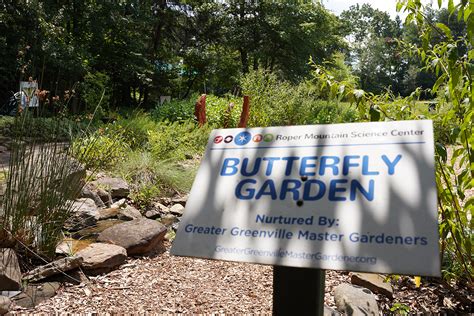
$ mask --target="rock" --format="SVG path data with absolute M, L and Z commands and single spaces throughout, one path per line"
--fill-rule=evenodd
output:
M 168 227 L 172 226 L 174 224 L 179 223 L 179 221 L 178 217 L 172 214 L 167 214 L 162 216 L 160 222 L 164 225 Z
M 84 184 L 86 176 L 86 169 L 84 165 L 82 164 L 77 160 L 69 156 L 68 155 L 68 160 L 67 167 L 68 173 L 65 178 L 66 179 L 64 183 L 75 184 Z
M 0 145 L 0 153 L 2 153 L 8 151 L 7 147 Z
M 72 233 L 72 237 L 79 240 L 86 242 L 86 240 L 95 239 L 98 237 L 101 232 L 108 228 L 118 224 L 123 223 L 123 221 L 116 219 L 109 219 L 105 220 L 102 220 L 97 222 L 96 226 L 86 228 L 79 231 L 75 232 Z
M 98 210 L 97 215 L 97 219 L 99 220 L 103 220 L 112 218 L 117 217 L 118 213 L 119 213 L 120 209 L 119 207 L 109 207 L 111 208 L 107 208 Z
M 103 188 L 111 194 L 112 198 L 122 198 L 127 197 L 130 193 L 130 189 L 128 183 L 124 180 L 120 178 L 116 178 L 104 177 L 92 182 L 95 185 L 100 188 Z
M 82 198 L 75 201 L 72 210 L 72 216 L 68 219 L 66 221 L 64 225 L 64 229 L 71 231 L 77 231 L 83 229 L 87 227 L 94 226 L 97 222 L 98 214 L 98 210 L 94 200 L 87 198 Z
M 139 210 L 138 210 L 132 206 L 127 205 L 126 208 L 122 209 L 119 210 L 117 216 L 119 220 L 123 220 L 128 221 L 142 218 L 142 216 Z
M 126 206 L 126 199 L 122 198 L 124 199 L 121 199 L 117 201 L 110 206 L 110 208 L 118 208 L 118 209 Z
M 158 212 L 162 214 L 166 214 L 170 212 L 170 211 L 169 207 L 166 206 L 161 203 L 157 202 L 156 202 L 154 203 L 153 204 L 153 209 L 157 210 Z
M 60 286 L 60 282 L 45 282 L 47 283 L 33 284 L 29 284 L 24 291 L 24 292 L 11 299 L 15 304 L 24 308 L 32 308 L 55 295 Z
M 87 198 L 92 199 L 95 203 L 97 207 L 101 208 L 105 207 L 105 204 L 97 193 L 97 189 L 92 184 L 88 183 L 82 189 L 80 194 L 80 198 Z
M 144 254 L 149 252 L 156 248 L 163 240 L 166 233 L 166 227 L 156 221 L 144 218 L 141 218 L 113 226 L 105 230 L 99 235 L 98 240 L 100 242 L 106 242 L 124 247 L 127 251 L 128 255 Z
M 127 255 L 126 249 L 120 246 L 103 243 L 93 243 L 88 247 L 78 252 L 76 256 L 84 258 L 83 259 L 82 267 L 89 273 L 94 274 L 99 274 L 108 272 L 112 270 L 116 267 L 126 261 Z
M 385 277 L 381 275 L 377 274 L 365 273 L 353 273 L 351 277 L 351 282 L 352 284 L 361 286 L 366 288 L 377 294 L 381 294 L 391 299 L 393 298 L 393 290 L 390 282 L 385 282 Z
M 108 207 L 110 207 L 112 204 L 113 203 L 111 194 L 105 190 L 98 188 L 97 191 L 97 193 L 102 202 Z
M 171 199 L 171 203 L 176 204 L 181 204 L 182 206 L 186 206 L 186 205 L 188 198 L 189 195 L 185 195 L 185 196 L 174 198 Z
M 77 252 L 89 246 L 92 242 L 93 241 L 85 240 L 78 240 L 70 238 L 66 238 L 57 245 L 56 248 L 55 253 L 59 255 L 70 256 L 74 255 Z
M 342 283 L 335 288 L 334 293 L 334 297 L 337 308 L 340 312 L 345 313 L 349 315 L 379 315 L 379 312 L 375 296 L 370 290 L 357 286 L 348 284 L 346 283 Z
M 49 277 L 47 280 L 50 282 L 58 282 L 62 284 L 67 283 L 69 283 L 73 285 L 88 284 L 89 283 L 89 279 L 87 277 L 81 269 L 75 269 L 70 271 Z
M 0 315 L 3 315 L 9 312 L 10 311 L 11 301 L 8 297 L 2 296 L 0 296 Z
M 155 219 L 159 218 L 161 214 L 160 213 L 160 212 L 155 209 L 153 209 L 146 211 L 145 216 L 145 217 L 151 219 Z
M 13 249 L 7 248 L 2 248 L 0 251 L 0 291 L 11 291 L 17 290 L 21 288 L 21 273 L 19 264 L 17 256 Z
M 170 213 L 180 216 L 182 216 L 184 212 L 184 206 L 180 204 L 174 204 L 170 209 Z
M 42 266 L 30 271 L 26 275 L 22 276 L 24 281 L 32 282 L 36 282 L 43 279 L 59 273 L 69 271 L 74 269 L 80 266 L 84 258 L 75 256 L 77 257 L 68 257 L 57 260 L 50 263 L 46 265 Z

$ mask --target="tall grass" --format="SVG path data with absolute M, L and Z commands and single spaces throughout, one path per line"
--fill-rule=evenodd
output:
M 85 170 L 77 161 L 71 158 L 71 150 L 67 143 L 51 142 L 47 143 L 41 138 L 30 136 L 35 135 L 32 115 L 26 112 L 14 119 L 10 162 L 6 177 L 6 189 L 2 201 L 2 208 L 0 212 L 0 228 L 9 232 L 19 245 L 26 246 L 18 248 L 23 249 L 27 248 L 46 258 L 53 256 L 55 247 L 62 234 L 61 230 L 65 221 L 70 217 L 72 210 L 72 202 L 78 195 L 84 182 Z M 49 128 L 50 136 L 63 132 L 63 124 L 58 120 L 52 120 Z

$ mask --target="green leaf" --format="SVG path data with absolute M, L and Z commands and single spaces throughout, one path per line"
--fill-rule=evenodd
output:
M 446 147 L 442 144 L 438 142 L 436 144 L 436 153 L 439 155 L 443 162 L 446 162 L 447 160 L 447 152 Z
M 452 14 L 454 12 L 455 8 L 453 0 L 449 0 L 448 3 L 448 11 Z
M 445 24 L 441 23 L 436 23 L 436 27 L 442 30 L 445 35 L 450 39 L 452 39 L 452 34 L 450 29 Z

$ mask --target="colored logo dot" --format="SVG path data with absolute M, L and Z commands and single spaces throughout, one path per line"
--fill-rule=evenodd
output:
M 248 132 L 244 131 L 236 135 L 235 139 L 235 143 L 240 146 L 244 145 L 248 143 L 249 143 L 252 138 L 252 135 Z
M 263 139 L 263 135 L 259 134 L 257 134 L 253 137 L 253 141 L 258 143 L 259 141 L 260 143 Z
M 266 142 L 270 142 L 272 141 L 274 137 L 273 134 L 266 134 L 263 136 L 263 140 Z
M 225 143 L 229 143 L 232 142 L 233 138 L 233 136 L 231 135 L 229 135 L 225 137 L 224 140 Z
M 214 139 L 214 143 L 217 144 L 221 143 L 223 141 L 223 137 L 221 136 L 216 136 Z

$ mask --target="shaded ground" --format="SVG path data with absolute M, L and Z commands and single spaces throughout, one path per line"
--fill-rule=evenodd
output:
M 255 313 L 271 314 L 272 308 L 272 267 L 268 266 L 188 258 L 171 256 L 168 251 L 170 247 L 169 242 L 164 253 L 149 257 L 130 259 L 120 269 L 103 276 L 91 277 L 88 283 L 74 286 L 70 285 L 60 289 L 58 295 L 27 312 L 48 314 L 65 312 L 84 313 L 100 312 L 117 313 L 138 313 L 142 312 L 161 313 L 226 313 L 230 314 Z M 406 305 L 411 313 L 448 311 L 459 313 L 472 313 L 473 290 L 465 286 L 451 288 L 422 278 L 422 286 L 417 289 L 411 279 L 404 278 L 395 282 L 395 299 L 391 301 L 379 295 L 378 302 L 385 315 L 396 302 Z M 334 308 L 333 289 L 342 282 L 350 282 L 350 273 L 327 271 L 325 303 Z

